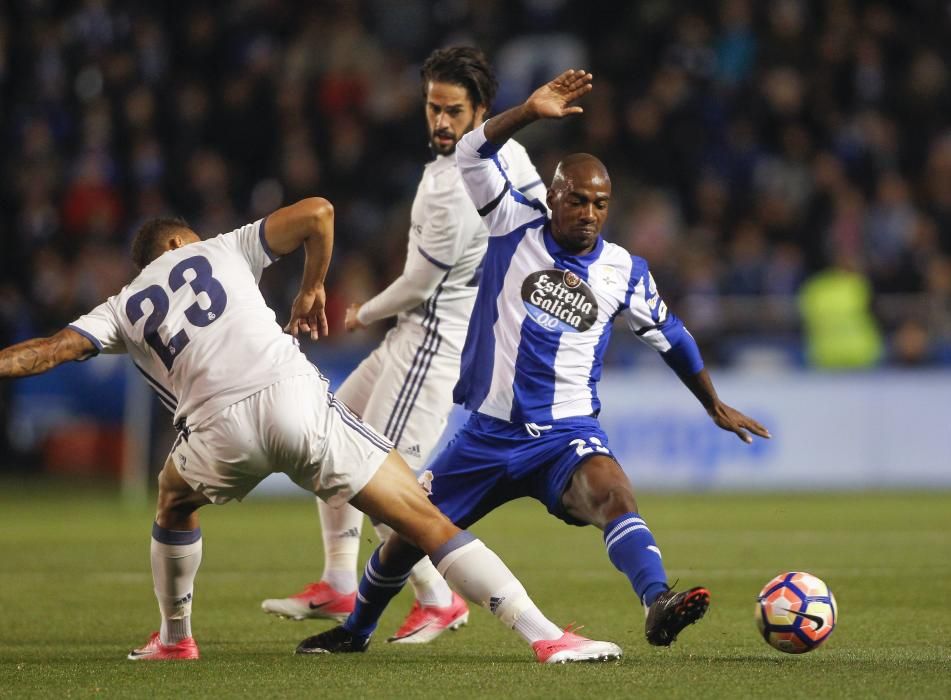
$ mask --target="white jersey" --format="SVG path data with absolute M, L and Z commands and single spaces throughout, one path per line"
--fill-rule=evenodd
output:
M 107 353 L 126 352 L 173 415 L 176 425 L 196 426 L 211 415 L 283 379 L 316 372 L 297 345 L 297 341 L 282 331 L 257 286 L 262 272 L 275 258 L 263 237 L 266 218 L 228 233 L 161 254 L 120 292 L 68 326 L 91 340 L 99 351 Z
M 434 293 L 423 303 L 398 315 L 399 324 L 408 323 L 424 326 L 427 336 L 437 336 L 457 354 L 461 351 L 481 274 L 483 260 L 488 240 L 488 230 L 466 192 L 454 155 L 440 156 L 426 166 L 412 206 L 407 256 L 421 255 L 446 273 Z M 515 187 L 522 191 L 527 198 L 544 202 L 546 190 L 524 147 L 511 139 L 498 153 L 497 161 Z

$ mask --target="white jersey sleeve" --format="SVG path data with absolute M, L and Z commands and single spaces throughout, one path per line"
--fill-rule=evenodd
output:
M 485 139 L 484 124 L 463 137 L 457 145 L 456 152 L 457 163 L 470 198 L 488 227 L 490 236 L 506 235 L 522 227 L 541 223 L 547 217 L 547 208 L 539 201 L 530 199 L 517 189 L 506 173 L 498 154 L 502 147 Z
M 429 190 L 425 199 L 425 211 L 415 239 L 417 252 L 432 264 L 444 272 L 452 267 L 469 245 L 472 233 L 463 228 L 463 212 L 473 207 L 464 189 L 459 186 L 459 176 L 453 168 L 445 168 L 433 177 L 433 187 Z
M 279 258 L 268 246 L 265 235 L 265 229 L 267 217 L 246 225 L 227 233 L 220 234 L 216 238 L 223 247 L 238 253 L 244 258 L 251 270 L 255 280 L 259 282 L 263 270 Z
M 117 296 L 113 296 L 69 325 L 68 328 L 83 335 L 95 345 L 97 352 L 109 354 L 124 353 L 126 349 L 117 310 Z
M 473 207 L 463 188 L 459 186 L 457 169 L 444 167 L 429 177 L 424 196 L 418 198 L 423 211 L 417 213 L 419 220 L 411 233 L 403 273 L 383 291 L 362 305 L 357 319 L 365 325 L 414 308 L 431 296 L 450 270 L 472 243 L 472 227 L 465 225 L 465 213 Z
M 357 314 L 358 321 L 365 325 L 381 320 L 416 307 L 431 296 L 445 276 L 445 269 L 428 258 L 417 248 L 411 246 L 407 252 L 407 258 L 402 274 L 385 289 L 362 305 Z
M 668 316 L 667 306 L 658 292 L 655 280 L 645 264 L 635 257 L 632 266 L 633 271 L 629 291 L 629 301 L 627 307 L 622 309 L 621 314 L 632 332 L 642 341 L 656 350 L 665 351 L 671 347 L 660 329 L 667 320 Z

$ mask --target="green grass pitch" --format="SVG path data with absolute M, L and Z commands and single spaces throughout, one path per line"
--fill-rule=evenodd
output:
M 669 649 L 652 649 L 643 639 L 643 615 L 625 579 L 609 564 L 597 530 L 567 527 L 547 515 L 539 504 L 520 500 L 492 514 L 473 529 L 510 564 L 540 605 L 558 624 L 584 623 L 586 635 L 620 642 L 626 654 L 619 663 L 546 667 L 536 664 L 524 643 L 484 611 L 474 609 L 469 626 L 425 646 L 392 646 L 381 640 L 398 625 L 411 600 L 405 591 L 388 610 L 377 638 L 364 656 L 294 657 L 295 643 L 330 623 L 283 621 L 261 613 L 262 598 L 290 594 L 319 573 L 320 541 L 312 499 L 256 500 L 203 510 L 204 560 L 197 582 L 193 626 L 203 656 L 199 662 L 133 663 L 123 657 L 157 627 L 158 615 L 148 571 L 151 507 L 123 505 L 114 495 L 91 489 L 0 481 L 0 697 L 397 697 L 628 698 L 632 697 L 951 698 L 951 493 L 677 495 L 642 494 L 641 507 L 661 545 L 670 576 L 685 585 L 706 584 L 714 596 L 710 613 Z M 825 646 L 801 657 L 772 651 L 758 636 L 753 619 L 753 601 L 760 587 L 781 570 L 806 570 L 826 580 L 841 606 L 839 626 Z

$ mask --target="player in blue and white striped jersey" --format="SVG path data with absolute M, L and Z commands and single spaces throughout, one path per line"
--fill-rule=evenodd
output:
M 662 300 L 645 261 L 601 237 L 611 198 L 611 182 L 603 163 L 587 153 L 568 156 L 559 164 L 546 198 L 552 214 L 514 189 L 498 161 L 497 153 L 517 130 L 541 118 L 558 118 L 583 111 L 572 103 L 592 88 L 592 76 L 584 71 L 568 71 L 536 91 L 526 102 L 495 117 L 460 140 L 456 159 L 467 190 L 491 232 L 483 274 L 463 353 L 461 372 L 453 399 L 473 411 L 470 419 L 432 465 L 432 501 L 456 524 L 467 527 L 501 504 L 526 495 L 542 501 L 551 513 L 571 524 L 601 527 L 609 559 L 627 576 L 647 611 L 646 636 L 650 644 L 668 646 L 682 629 L 702 617 L 709 604 L 709 592 L 700 586 L 680 593 L 670 590 L 657 543 L 638 510 L 631 484 L 613 455 L 597 419 L 600 408 L 596 387 L 615 318 L 621 316 L 636 335 L 656 349 L 700 401 L 716 424 L 751 443 L 750 433 L 769 438 L 765 427 L 719 400 L 693 338 Z M 343 627 L 357 637 L 373 631 L 374 615 L 394 592 L 367 585 L 361 584 L 362 598 Z

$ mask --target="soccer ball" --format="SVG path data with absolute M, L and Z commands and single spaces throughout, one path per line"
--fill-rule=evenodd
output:
M 838 617 L 836 601 L 830 589 L 822 580 L 806 572 L 786 572 L 775 577 L 761 591 L 756 601 L 755 617 L 760 632 L 767 643 L 782 652 L 797 654 L 811 651 L 826 641 L 835 628 Z

